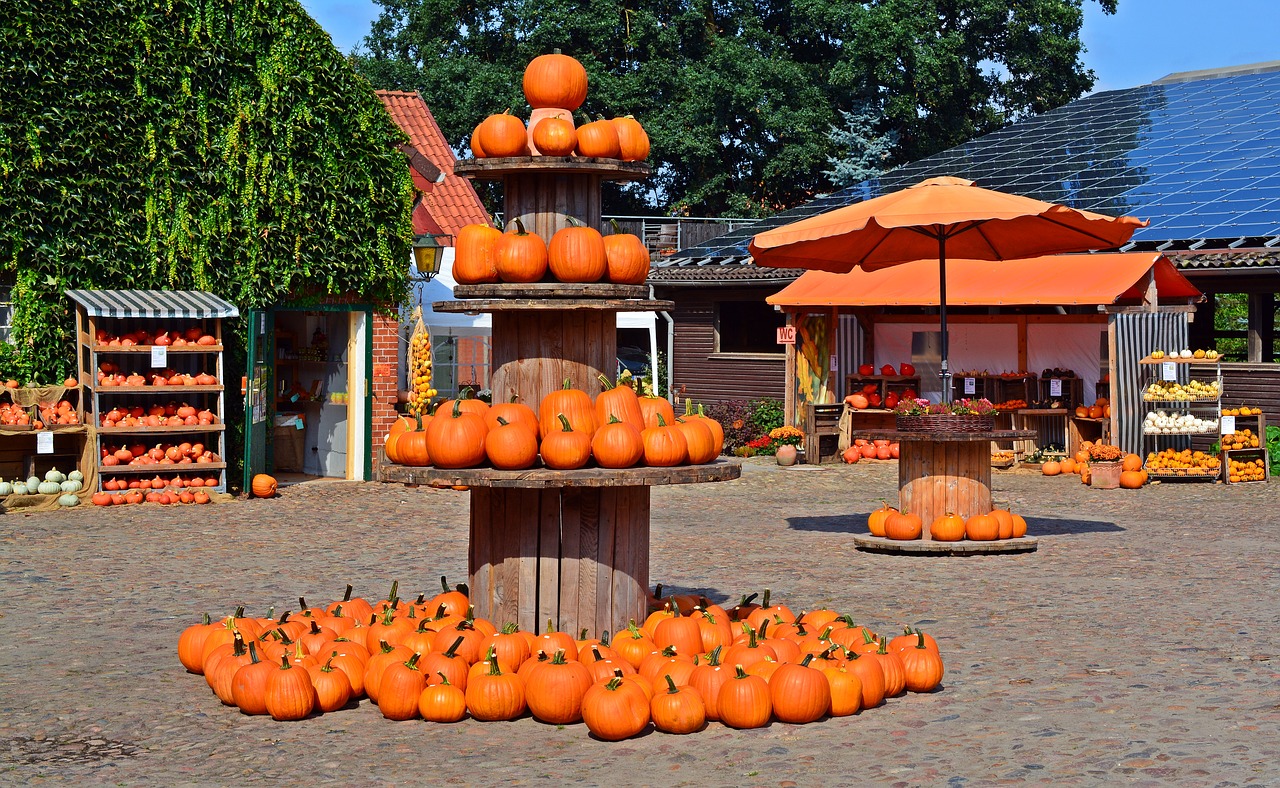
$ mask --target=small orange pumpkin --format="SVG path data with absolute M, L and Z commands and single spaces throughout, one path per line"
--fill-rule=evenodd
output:
M 965 522 L 965 530 L 967 538 L 974 541 L 993 541 L 999 538 L 999 531 L 1000 525 L 998 520 L 990 514 L 979 514 L 971 517 Z
M 1058 461 L 1048 461 L 1042 464 L 1042 474 L 1046 476 L 1056 476 L 1063 472 L 1061 465 Z
M 491 251 L 493 262 L 498 278 L 503 282 L 524 283 L 538 282 L 545 276 L 548 266 L 548 254 L 547 245 L 540 236 L 527 232 L 521 219 L 517 217 L 513 221 L 509 231 L 500 235 L 494 240 Z
M 921 537 L 923 530 L 922 520 L 917 514 L 898 512 L 889 515 L 885 521 L 885 536 L 890 539 L 899 540 L 915 540 Z
M 961 541 L 965 535 L 965 519 L 953 513 L 947 513 L 935 519 L 929 528 L 932 539 L 939 541 Z
M 259 498 L 267 498 L 272 497 L 276 494 L 277 488 L 277 480 L 272 476 L 265 474 L 257 474 L 252 479 L 251 484 L 251 488 L 253 496 Z
M 577 134 L 573 124 L 561 116 L 557 115 L 552 117 L 543 118 L 533 127 L 532 138 L 534 146 L 541 155 L 550 156 L 571 156 L 577 145 Z
M 592 158 L 604 158 L 619 159 L 621 155 L 621 146 L 617 130 L 611 122 L 602 118 L 596 121 L 584 124 L 577 129 L 578 151 L 581 156 Z
M 886 535 L 885 526 L 886 519 L 893 514 L 899 513 L 897 508 L 889 507 L 885 501 L 882 501 L 882 506 L 878 509 L 872 512 L 868 517 L 868 526 L 870 533 L 874 536 L 882 537 Z
M 478 142 L 487 156 L 499 158 L 523 156 L 528 154 L 528 133 L 523 123 L 508 110 L 501 114 L 490 115 L 482 121 L 478 130 Z

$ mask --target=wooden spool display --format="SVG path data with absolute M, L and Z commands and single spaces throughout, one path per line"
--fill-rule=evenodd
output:
M 455 471 L 386 465 L 383 480 L 467 488 L 471 497 L 469 564 L 471 598 L 477 615 L 541 633 L 550 619 L 563 632 L 616 630 L 647 615 L 650 505 L 650 486 L 727 480 L 739 477 L 739 465 L 721 459 L 707 465 L 658 468 L 502 471 L 484 468 Z M 672 302 L 646 299 L 647 288 L 633 285 L 537 283 L 465 285 L 454 290 L 457 301 L 433 303 L 435 311 L 492 313 L 492 391 L 495 402 L 514 396 L 533 407 L 568 379 L 574 387 L 590 392 L 599 391 L 598 377 L 614 378 L 617 370 L 616 312 L 670 310 Z M 578 157 L 465 160 L 455 165 L 456 174 L 503 181 L 504 213 L 547 241 L 573 217 L 599 229 L 601 181 L 646 178 L 649 169 L 643 164 Z

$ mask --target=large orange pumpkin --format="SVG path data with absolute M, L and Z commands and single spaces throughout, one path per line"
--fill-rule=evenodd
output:
M 432 461 L 437 467 L 449 469 L 475 467 L 485 460 L 485 439 L 487 435 L 487 428 L 481 415 L 461 410 L 461 400 L 454 400 L 449 411 L 438 411 L 427 428 L 425 435 L 425 444 Z
M 532 130 L 532 138 L 534 146 L 541 155 L 552 156 L 571 156 L 577 145 L 577 136 L 574 124 L 559 115 L 540 119 Z
M 623 161 L 642 161 L 648 158 L 650 151 L 650 141 L 647 133 L 639 122 L 632 115 L 622 116 L 611 120 L 619 139 L 620 157 Z
M 1125 470 L 1120 474 L 1119 483 L 1120 487 L 1126 489 L 1139 489 L 1146 483 L 1146 474 L 1141 470 Z
M 650 269 L 650 258 L 648 250 L 639 237 L 620 231 L 615 220 L 613 224 L 614 233 L 603 237 L 607 270 L 606 277 L 609 282 L 621 284 L 640 284 L 644 282 Z
M 922 520 L 917 514 L 898 512 L 889 515 L 885 520 L 885 536 L 890 539 L 899 540 L 915 540 L 921 537 L 923 530 Z
M 522 283 L 538 282 L 544 277 L 548 268 L 548 252 L 546 242 L 538 235 L 527 232 L 521 220 L 517 217 L 513 221 L 507 232 L 501 235 L 494 241 L 491 252 L 495 269 L 500 280 L 505 282 Z
M 965 534 L 965 519 L 952 513 L 947 513 L 935 519 L 929 528 L 932 539 L 939 541 L 959 541 L 963 539 Z
M 524 156 L 528 154 L 528 133 L 522 121 L 510 114 L 509 110 L 501 114 L 490 115 L 481 122 L 478 132 L 478 140 L 485 153 L 490 157 L 498 158 Z
M 1046 476 L 1057 476 L 1063 471 L 1060 463 L 1056 461 L 1049 461 L 1042 464 L 1042 474 Z
M 574 431 L 583 433 L 590 437 L 598 427 L 595 407 L 590 398 L 584 391 L 573 388 L 571 380 L 567 378 L 563 381 L 562 389 L 547 394 L 539 404 L 539 434 L 544 439 L 549 435 L 562 429 L 558 416 L 563 413 Z
M 252 478 L 251 485 L 252 493 L 254 497 L 263 498 L 273 497 L 276 493 L 277 489 L 277 480 L 272 476 L 265 474 L 257 474 Z
M 1077 472 L 1076 462 L 1073 458 L 1067 457 L 1060 461 L 1060 472 L 1064 474 L 1073 474 Z
M 535 57 L 525 69 L 522 85 L 525 98 L 533 108 L 561 108 L 572 111 L 581 106 L 587 95 L 588 77 L 584 67 L 575 58 L 556 52 Z
M 571 217 L 568 226 L 560 229 L 552 237 L 548 245 L 549 267 L 554 278 L 562 282 L 575 283 L 586 283 L 597 282 L 606 275 L 608 268 L 604 242 L 600 232 Z
M 455 241 L 455 258 L 452 273 L 456 281 L 460 284 L 491 283 L 500 281 L 493 254 L 493 249 L 497 241 L 502 237 L 502 233 L 492 226 L 481 224 L 469 224 L 461 228 Z
M 398 434 L 393 441 L 388 442 L 388 459 L 398 464 L 416 467 L 424 467 L 431 464 L 431 457 L 427 448 L 427 434 L 426 430 L 433 418 L 429 416 L 416 418 L 414 429 Z
M 621 155 L 620 141 L 617 130 L 611 122 L 602 118 L 596 121 L 582 125 L 577 129 L 578 147 L 579 154 L 586 157 L 619 159 Z
M 635 390 L 629 386 L 612 383 L 603 375 L 598 376 L 603 388 L 602 392 L 596 396 L 595 407 L 598 425 L 608 424 L 611 416 L 636 428 L 637 433 L 645 427 L 644 417 Z
M 1005 539 L 1011 538 L 1014 530 L 1014 522 L 1012 513 L 1007 510 L 999 509 L 995 509 L 990 514 L 995 517 L 998 523 L 998 539 Z
M 979 514 L 971 517 L 966 521 L 965 530 L 967 538 L 974 541 L 993 541 L 999 538 L 999 531 L 1000 525 L 998 520 L 990 514 Z
M 1142 457 L 1136 454 L 1131 453 L 1124 455 L 1122 461 L 1122 471 L 1137 471 L 1142 469 L 1143 463 Z
M 592 433 L 575 431 L 563 413 L 557 413 L 557 420 L 560 425 L 560 429 L 544 434 L 540 448 L 543 462 L 548 468 L 559 470 L 572 470 L 585 466 L 591 455 Z

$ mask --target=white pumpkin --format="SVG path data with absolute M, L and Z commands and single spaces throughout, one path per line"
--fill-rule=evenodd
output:
M 45 481 L 49 482 L 60 483 L 66 480 L 66 476 L 55 468 L 53 468 L 45 474 Z
M 75 493 L 80 491 L 83 486 L 81 481 L 71 479 L 67 479 L 60 484 L 61 491 L 65 493 Z
M 37 484 L 37 493 L 48 495 L 61 493 L 62 491 L 59 483 L 51 481 L 47 481 Z
M 79 497 L 73 494 L 64 494 L 58 497 L 58 505 L 65 507 L 73 507 L 79 505 L 80 501 Z
M 40 478 L 33 475 L 27 479 L 25 483 L 29 490 L 34 490 L 40 484 L 42 480 Z
M 82 473 L 78 470 L 74 470 L 67 475 L 68 479 L 83 483 L 84 477 Z
M 25 482 L 19 481 L 14 483 L 13 488 L 13 494 L 20 495 L 28 495 L 28 488 Z

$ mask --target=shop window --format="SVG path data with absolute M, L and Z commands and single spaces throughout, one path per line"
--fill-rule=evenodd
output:
M 11 342 L 11 326 L 13 313 L 12 284 L 0 282 L 0 341 Z
M 454 397 L 462 390 L 469 387 L 479 396 L 487 397 L 491 357 L 490 338 L 486 336 L 461 336 L 437 335 L 432 337 L 433 384 L 441 397 Z
M 716 352 L 727 353 L 756 353 L 779 354 L 785 352 L 784 347 L 777 344 L 777 328 L 785 325 L 785 315 L 762 300 L 746 301 L 722 301 L 717 303 L 716 316 Z

